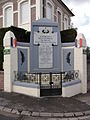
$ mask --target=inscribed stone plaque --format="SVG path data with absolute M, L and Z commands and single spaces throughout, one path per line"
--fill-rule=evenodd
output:
M 34 44 L 45 43 L 52 43 L 53 45 L 57 45 L 57 32 L 53 33 L 49 33 L 45 34 L 40 32 L 41 33 L 35 32 L 34 33 Z
M 52 68 L 53 66 L 53 49 L 51 44 L 45 43 L 47 44 L 40 44 L 39 49 L 39 68 Z

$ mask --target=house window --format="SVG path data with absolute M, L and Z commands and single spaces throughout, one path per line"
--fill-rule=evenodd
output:
M 64 30 L 68 29 L 68 17 L 66 16 L 64 16 Z
M 51 4 L 48 3 L 47 6 L 47 18 L 51 20 L 52 20 L 52 8 Z
M 27 30 L 30 30 L 31 26 L 31 11 L 30 0 L 18 0 L 18 26 Z
M 8 27 L 12 25 L 13 25 L 13 5 L 12 4 L 10 5 L 9 3 L 3 7 L 3 16 L 4 14 L 3 25 L 4 27 Z
M 61 31 L 61 14 L 58 10 L 58 18 L 59 28 Z
M 22 2 L 20 5 L 20 23 L 23 24 L 30 22 L 29 21 L 29 5 L 28 1 L 24 1 L 26 2 Z
M 62 31 L 63 29 L 63 14 L 62 10 L 58 7 L 57 8 L 57 12 L 56 13 L 57 17 L 57 21 L 59 25 L 59 30 Z

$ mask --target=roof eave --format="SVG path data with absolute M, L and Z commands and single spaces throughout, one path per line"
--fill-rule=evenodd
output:
M 59 2 L 68 10 L 66 11 L 70 11 L 68 12 L 72 15 L 70 16 L 75 16 L 72 12 L 65 4 L 62 0 L 58 0 L 58 2 Z

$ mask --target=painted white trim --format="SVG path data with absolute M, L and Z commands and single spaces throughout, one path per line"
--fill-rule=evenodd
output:
M 13 11 L 13 14 L 18 13 L 18 9 L 17 11 Z
M 12 9 L 12 26 L 14 22 L 13 16 L 13 3 L 11 2 L 9 2 L 7 3 L 6 4 L 2 6 L 3 10 L 3 27 L 7 27 L 5 25 L 5 9 L 8 9 L 6 8 L 11 7 Z
M 40 11 L 41 5 L 41 0 L 36 0 L 36 20 L 40 19 L 41 17 L 41 9 Z
M 36 4 L 32 5 L 31 4 L 31 8 L 36 7 Z
M 69 27 L 69 19 L 67 15 L 65 13 L 64 15 L 64 25 L 65 25 L 65 19 L 67 19 L 67 24 L 66 29 L 70 28 Z M 65 30 L 65 26 L 64 26 L 64 30 Z
M 0 18 L 3 18 L 3 15 L 1 15 Z
M 4 9 L 8 7 L 13 5 L 13 3 L 12 2 L 8 2 L 1 7 Z
M 31 30 L 31 6 L 30 3 L 31 3 L 30 1 L 32 0 L 18 0 L 18 26 L 21 27 L 27 30 Z M 29 2 L 29 20 L 28 20 L 29 22 L 24 24 L 21 24 L 21 22 L 20 22 L 20 4 L 24 2 Z M 26 27 L 25 26 L 26 26 Z M 24 27 L 25 27 L 25 28 Z
M 52 12 L 51 17 L 52 15 L 52 21 L 54 21 L 54 4 L 52 0 L 46 0 L 46 16 L 47 18 L 47 13 L 48 13 L 47 9 L 47 5 L 50 4 L 52 7 Z

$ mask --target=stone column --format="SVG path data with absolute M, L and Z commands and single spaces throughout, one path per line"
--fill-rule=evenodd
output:
M 15 38 L 14 34 L 10 31 L 9 31 L 5 34 L 3 42 L 4 48 L 4 91 L 8 92 L 12 92 L 12 82 L 14 79 L 14 70 L 16 70 L 17 66 L 16 61 L 17 63 L 16 54 L 16 49 L 12 47 L 11 46 L 11 40 L 12 38 L 12 42 Z
M 74 70 L 79 70 L 80 77 L 79 75 L 79 77 L 81 81 L 81 92 L 83 93 L 87 93 L 87 57 L 85 52 L 86 46 L 86 40 L 83 34 L 80 33 L 80 35 L 79 33 L 76 39 L 76 46 L 74 50 Z

